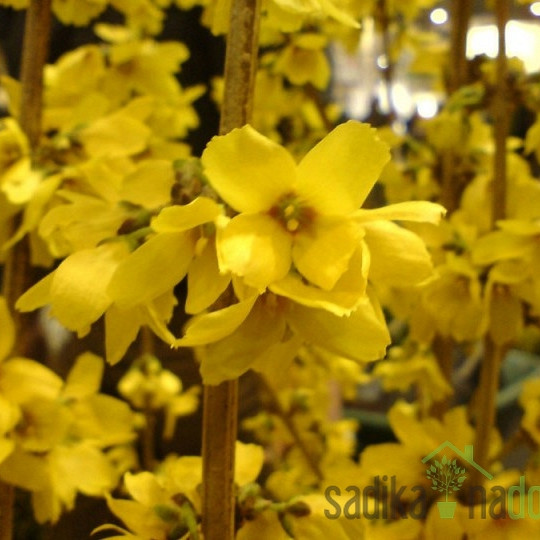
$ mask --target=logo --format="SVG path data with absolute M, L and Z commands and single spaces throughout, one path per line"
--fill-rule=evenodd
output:
M 450 460 L 445 453 L 440 461 L 434 458 L 444 450 L 448 448 L 456 454 L 464 461 L 471 466 L 475 468 L 490 481 L 494 477 L 473 460 L 473 449 L 472 445 L 466 445 L 463 452 L 449 441 L 446 441 L 422 459 L 422 463 L 430 463 L 427 469 L 427 476 L 431 481 L 433 490 L 445 495 L 445 500 L 437 503 L 439 514 L 442 519 L 450 519 L 454 517 L 456 505 L 456 501 L 449 501 L 449 494 L 452 495 L 460 489 L 467 477 L 465 468 L 458 463 L 456 458 Z
M 386 520 L 407 519 L 425 519 L 432 504 L 437 500 L 438 513 L 441 519 L 453 519 L 458 502 L 454 500 L 461 489 L 460 500 L 473 502 L 463 505 L 470 519 L 522 519 L 527 517 L 534 520 L 540 520 L 540 486 L 528 485 L 523 474 L 519 478 L 519 485 L 504 486 L 481 483 L 477 485 L 464 484 L 473 468 L 489 481 L 494 477 L 473 460 L 473 445 L 466 445 L 462 451 L 449 441 L 445 441 L 420 461 L 427 466 L 426 475 L 431 483 L 431 492 L 424 482 L 410 486 L 400 484 L 397 476 L 375 476 L 372 484 L 364 486 L 342 486 L 328 485 L 323 493 L 329 505 L 323 512 L 328 519 L 337 519 L 341 517 L 348 519 Z

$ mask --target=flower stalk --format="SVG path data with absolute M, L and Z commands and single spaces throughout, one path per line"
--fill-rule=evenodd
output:
M 449 95 L 466 83 L 467 75 L 466 41 L 471 9 L 470 1 L 465 0 L 457 0 L 452 3 L 451 19 L 452 23 L 451 34 L 451 48 L 450 69 L 448 79 L 448 89 Z M 441 192 L 441 202 L 450 214 L 459 206 L 459 187 L 456 182 L 458 178 L 455 170 L 456 157 L 453 148 L 442 151 L 441 158 L 442 181 Z M 434 351 L 441 371 L 450 384 L 453 370 L 453 357 L 455 345 L 454 340 L 450 337 L 437 336 L 434 345 Z M 433 414 L 440 417 L 447 411 L 450 402 L 448 398 L 434 406 Z
M 51 0 L 31 0 L 26 13 L 23 44 L 21 71 L 21 97 L 19 122 L 29 141 L 33 159 L 35 159 L 41 133 L 43 82 L 43 71 L 47 60 L 51 20 Z M 7 255 L 3 270 L 2 293 L 12 314 L 18 338 L 13 353 L 24 355 L 25 339 L 25 319 L 14 308 L 15 302 L 27 287 L 29 279 L 29 246 L 26 238 L 23 238 Z M 14 490 L 13 486 L 0 482 L 0 540 L 11 540 L 13 536 L 13 522 Z M 17 229 L 20 219 L 19 215 L 14 218 L 11 226 L 12 232 Z
M 202 454 L 203 461 L 202 527 L 205 540 L 232 540 L 235 535 L 235 504 L 234 483 L 235 445 L 237 433 L 238 393 L 238 379 L 214 386 L 206 385 L 204 389 Z M 222 107 L 220 123 L 220 134 L 222 135 L 249 122 L 251 116 L 258 50 L 258 40 L 260 0 L 232 0 L 230 23 L 226 49 L 224 101 Z
M 496 89 L 493 104 L 493 109 L 495 148 L 493 181 L 492 228 L 499 219 L 504 219 L 506 204 L 506 180 L 507 176 L 506 157 L 506 141 L 509 127 L 508 122 L 506 98 L 507 94 L 507 68 L 505 30 L 509 17 L 509 5 L 508 0 L 497 0 L 495 5 L 498 33 L 498 52 L 496 72 Z M 489 465 L 488 461 L 490 436 L 495 423 L 495 401 L 498 388 L 500 367 L 504 354 L 503 347 L 494 343 L 492 338 L 488 334 L 485 339 L 484 350 L 484 360 L 482 365 L 479 386 L 479 403 L 476 424 L 475 459 L 484 467 Z M 478 483 L 482 479 L 477 476 L 474 480 Z

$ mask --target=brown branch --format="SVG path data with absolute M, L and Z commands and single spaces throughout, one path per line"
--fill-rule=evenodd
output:
M 21 109 L 19 122 L 29 141 L 33 158 L 37 149 L 41 133 L 43 79 L 43 70 L 47 59 L 50 30 L 51 12 L 50 13 L 51 0 L 31 0 L 26 15 L 21 68 Z M 17 338 L 14 354 L 24 354 L 25 342 L 25 320 L 14 309 L 15 302 L 29 284 L 29 248 L 27 240 L 23 238 L 7 255 L 3 270 L 2 291 L 13 317 Z M 13 536 L 13 519 L 14 487 L 0 482 L 0 540 L 11 540 Z M 13 233 L 20 224 L 20 214 L 9 224 Z
M 506 205 L 506 140 L 508 132 L 508 111 L 506 103 L 507 68 L 505 34 L 505 28 L 509 18 L 509 0 L 497 0 L 495 5 L 499 42 L 496 77 L 496 92 L 493 104 L 495 146 L 493 188 L 492 226 L 498 220 L 504 218 Z M 479 404 L 476 424 L 475 459 L 485 468 L 489 466 L 489 446 L 491 433 L 495 423 L 495 404 L 498 388 L 500 367 L 504 353 L 504 348 L 500 345 L 494 343 L 489 333 L 485 339 L 484 357 L 481 369 L 479 388 Z M 477 474 L 473 479 L 478 483 L 482 480 Z
M 203 533 L 206 540 L 232 540 L 235 535 L 235 505 L 234 482 L 235 448 L 237 432 L 238 398 L 238 380 L 232 380 L 213 386 L 204 386 L 203 425 L 203 486 L 202 517 Z M 257 64 L 260 0 L 233 0 L 231 8 L 230 25 L 226 51 L 224 100 L 221 113 L 220 133 L 224 134 L 249 122 L 252 109 L 254 84 Z

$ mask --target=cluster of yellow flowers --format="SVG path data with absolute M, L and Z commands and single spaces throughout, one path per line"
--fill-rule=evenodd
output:
M 422 52 L 410 66 L 412 72 L 431 75 L 434 88 L 442 89 L 447 50 L 437 37 L 414 30 L 414 21 L 434 0 L 406 2 L 371 0 L 264 0 L 261 17 L 260 54 L 252 123 L 211 139 L 200 158 L 192 155 L 185 136 L 200 123 L 192 104 L 207 90 L 201 86 L 182 88 L 176 77 L 190 51 L 180 42 L 156 42 L 169 8 L 202 7 L 202 21 L 215 35 L 228 32 L 230 0 L 52 0 L 52 11 L 65 24 L 86 25 L 110 7 L 125 15 L 125 26 L 95 25 L 101 43 L 76 48 L 45 69 L 42 134 L 34 150 L 20 126 L 21 89 L 17 80 L 2 77 L 11 115 L 0 120 L 0 240 L 6 252 L 28 238 L 32 263 L 52 270 L 17 299 L 16 309 L 29 312 L 43 307 L 66 328 L 83 338 L 103 316 L 107 364 L 120 363 L 141 331 L 150 331 L 172 348 L 194 347 L 203 384 L 215 385 L 253 371 L 259 372 L 265 408 L 241 423 L 261 445 L 236 443 L 237 539 L 414 539 L 510 537 L 539 532 L 535 520 L 471 519 L 471 507 L 459 502 L 454 521 L 440 520 L 421 457 L 451 436 L 454 446 L 464 449 L 477 437 L 466 407 L 436 408 L 452 396 L 452 381 L 441 369 L 436 346 L 441 339 L 468 346 L 486 336 L 501 350 L 516 344 L 540 315 L 540 187 L 525 156 L 540 153 L 538 120 L 523 139 L 508 138 L 506 216 L 493 224 L 493 130 L 485 108 L 495 77 L 492 62 L 482 64 L 482 82 L 458 90 L 433 120 L 419 124 L 419 135 L 401 135 L 352 120 L 338 124 L 339 108 L 320 99 L 332 76 L 326 50 L 330 42 L 356 43 L 361 23 L 371 18 L 393 43 L 385 53 L 392 64 L 404 47 Z M 138 463 L 133 444 L 158 414 L 163 416 L 163 438 L 172 438 L 177 417 L 193 413 L 199 405 L 199 385 L 184 391 L 181 379 L 148 353 L 125 370 L 117 389 L 125 401 L 98 392 L 106 363 L 91 352 L 80 355 L 64 380 L 40 362 L 12 354 L 16 333 L 4 299 L 0 297 L 0 482 L 30 491 L 37 521 L 56 522 L 63 511 L 73 509 L 77 493 L 105 497 L 109 508 L 126 526 L 104 525 L 95 530 L 119 539 L 196 539 L 200 537 L 202 457 L 170 455 L 162 463 Z M 355 401 L 360 384 L 376 382 L 387 392 L 415 392 L 414 403 L 396 402 L 388 413 L 389 428 L 398 441 L 357 450 L 358 421 L 342 418 L 342 399 Z M 523 385 L 521 435 L 536 451 L 526 466 L 528 482 L 540 481 L 537 453 L 539 443 L 540 388 L 534 379 Z M 388 500 L 372 493 L 351 497 L 354 486 L 372 486 L 382 478 L 426 490 L 425 515 L 409 520 L 399 509 L 414 510 L 415 494 L 407 490 Z M 488 460 L 495 478 L 484 485 L 512 486 L 519 482 L 519 472 L 504 469 L 502 435 L 494 428 L 487 436 Z M 536 103 L 536 95 L 516 61 L 512 63 L 513 82 L 525 101 Z M 382 181 L 388 206 L 362 208 L 378 179 Z M 386 359 L 366 369 L 366 364 L 383 359 L 393 337 L 387 325 L 388 313 L 394 330 L 404 321 L 407 337 L 395 340 Z M 180 329 L 172 316 L 179 309 L 192 318 Z M 383 518 L 349 519 L 361 507 Z M 213 100 L 222 103 L 222 80 L 213 81 Z M 0 0 L 0 5 L 25 9 L 28 0 Z M 440 225 L 445 209 L 433 200 L 451 204 L 451 217 Z M 444 175 L 452 176 L 453 193 L 445 192 Z M 187 294 L 178 294 L 179 283 L 186 282 Z

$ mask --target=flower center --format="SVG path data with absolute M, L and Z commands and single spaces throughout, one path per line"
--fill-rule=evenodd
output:
M 294 193 L 290 193 L 285 195 L 270 209 L 269 213 L 273 218 L 278 220 L 285 228 L 289 232 L 294 233 L 313 222 L 315 215 L 313 208 L 306 206 L 302 203 Z

